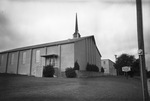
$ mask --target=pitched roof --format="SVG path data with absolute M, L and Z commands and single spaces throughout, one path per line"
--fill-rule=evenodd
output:
M 94 36 L 87 36 L 85 37 L 78 38 L 72 39 L 71 39 L 60 41 L 48 43 L 41 44 L 29 46 L 18 48 L 13 49 L 0 52 L 0 53 L 4 53 L 11 52 L 24 50 L 31 49 L 40 48 L 48 46 L 51 46 L 65 44 L 72 43 L 88 38 L 92 38 L 95 44 L 95 41 Z

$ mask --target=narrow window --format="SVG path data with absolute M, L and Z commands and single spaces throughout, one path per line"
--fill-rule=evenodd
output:
M 52 58 L 51 63 L 54 67 L 55 65 L 55 58 Z
M 49 64 L 55 67 L 57 66 L 57 62 L 56 58 L 50 58 L 50 60 Z
M 11 58 L 11 65 L 15 64 L 14 63 L 14 53 L 12 53 Z
M 23 52 L 22 60 L 22 64 L 25 64 L 26 62 L 26 52 Z
M 40 62 L 40 50 L 37 50 L 36 53 L 36 58 L 35 56 L 36 63 Z
M 105 64 L 105 61 L 102 62 Z
M 57 58 L 54 59 L 55 64 L 56 68 L 58 66 L 57 62 Z
M 4 56 L 2 55 L 1 54 L 0 65 L 2 65 Z

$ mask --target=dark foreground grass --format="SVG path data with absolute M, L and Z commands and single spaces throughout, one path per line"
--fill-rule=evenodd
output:
M 123 77 L 109 77 L 89 78 L 82 78 L 78 79 L 78 78 L 73 79 L 63 78 L 38 78 L 25 76 L 5 75 L 0 75 L 0 101 L 142 101 L 142 91 L 140 81 L 141 80 L 132 78 L 127 79 Z

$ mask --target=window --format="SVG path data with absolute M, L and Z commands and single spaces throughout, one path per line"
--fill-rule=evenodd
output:
M 102 62 L 105 64 L 105 61 Z
M 40 50 L 37 50 L 36 53 L 36 55 L 35 60 L 37 62 L 35 63 L 40 62 Z
M 11 63 L 9 64 L 13 65 L 14 63 L 14 53 L 12 53 L 11 58 Z
M 0 65 L 2 65 L 4 56 L 2 55 L 1 54 Z
M 25 64 L 26 62 L 26 52 L 23 52 L 22 60 L 22 64 Z
M 55 67 L 57 66 L 57 62 L 56 58 L 50 58 L 49 61 L 50 59 L 49 64 Z

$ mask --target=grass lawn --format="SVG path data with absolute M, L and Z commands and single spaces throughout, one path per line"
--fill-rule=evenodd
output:
M 76 78 L 72 79 L 64 78 L 40 78 L 24 76 L 6 75 L 0 75 L 0 101 L 142 101 L 142 91 L 140 81 L 139 79 L 131 78 L 127 79 L 123 77 L 109 77 L 89 78 Z

